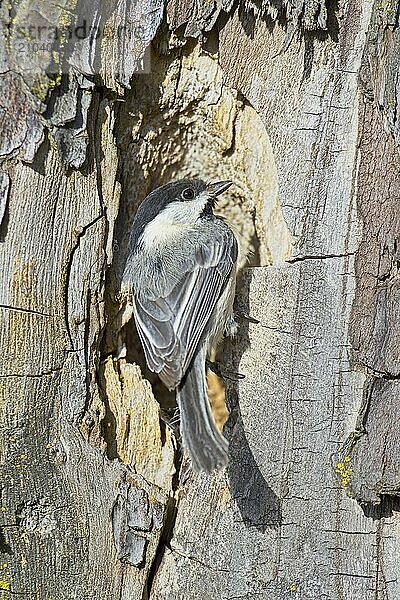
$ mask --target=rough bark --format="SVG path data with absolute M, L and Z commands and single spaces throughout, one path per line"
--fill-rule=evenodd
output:
M 243 3 L 176 0 L 139 2 L 45 2 L 24 2 L 0 7 L 6 35 L 0 41 L 0 147 L 1 479 L 0 596 L 45 599 L 212 599 L 216 598 L 396 600 L 400 595 L 399 464 L 399 183 L 399 5 L 363 0 L 338 6 L 314 1 Z M 223 347 L 227 369 L 245 374 L 245 379 L 225 382 L 230 415 L 224 429 L 230 443 L 230 467 L 212 477 L 194 475 L 180 453 L 178 436 L 162 421 L 174 412 L 173 400 L 146 369 L 120 279 L 126 256 L 126 240 L 137 205 L 152 188 L 173 178 L 188 176 L 236 180 L 220 209 L 241 233 L 243 271 L 238 284 L 239 335 Z M 19 37 L 19 26 L 79 26 L 83 21 L 103 31 L 101 38 L 67 39 L 27 58 Z M 135 26 L 123 36 L 114 35 L 117 27 L 130 22 Z

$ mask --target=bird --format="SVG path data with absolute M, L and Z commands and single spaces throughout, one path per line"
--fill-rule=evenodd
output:
M 228 442 L 218 429 L 212 414 L 207 392 L 206 361 L 225 335 L 234 336 L 237 330 L 233 307 L 235 295 L 239 244 L 235 234 L 224 218 L 213 213 L 219 196 L 233 184 L 230 180 L 207 183 L 201 179 L 181 179 L 169 182 L 153 190 L 141 203 L 136 213 L 130 233 L 127 257 L 122 279 L 132 298 L 134 319 L 149 370 L 157 374 L 167 389 L 176 391 L 176 399 L 180 415 L 180 431 L 183 450 L 189 457 L 194 471 L 209 473 L 224 468 L 228 461 Z

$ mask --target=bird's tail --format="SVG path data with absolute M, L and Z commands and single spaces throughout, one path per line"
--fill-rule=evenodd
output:
M 180 427 L 183 447 L 191 458 L 193 469 L 198 472 L 202 471 L 209 472 L 223 467 L 227 464 L 228 456 L 228 445 L 227 441 L 218 430 L 215 423 L 208 398 L 205 371 L 205 364 L 206 354 L 204 346 L 196 355 L 183 380 L 177 390 L 177 400 L 180 411 Z

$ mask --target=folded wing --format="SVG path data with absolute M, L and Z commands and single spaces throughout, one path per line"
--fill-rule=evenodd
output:
M 226 235 L 217 237 L 212 243 L 200 245 L 193 260 L 183 273 L 179 282 L 162 297 L 154 299 L 142 291 L 134 294 L 135 318 L 138 331 L 145 352 L 148 368 L 157 373 L 168 388 L 173 389 L 180 382 L 192 360 L 197 348 L 209 331 L 209 320 L 226 285 L 237 256 L 237 243 L 230 230 Z

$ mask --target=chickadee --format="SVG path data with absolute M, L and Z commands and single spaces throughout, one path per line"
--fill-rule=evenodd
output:
M 169 390 L 176 390 L 177 403 L 180 410 L 180 426 L 183 448 L 187 451 L 195 470 L 209 472 L 227 465 L 227 442 L 217 428 L 208 402 L 205 368 L 206 357 L 224 334 L 235 335 L 236 325 L 233 314 L 238 246 L 233 232 L 222 218 L 214 215 L 213 210 L 218 196 L 231 185 L 231 180 L 208 184 L 198 179 L 185 179 L 171 182 L 156 189 L 147 196 L 138 209 L 132 228 L 123 282 L 132 292 L 135 321 L 149 369 L 157 374 Z

